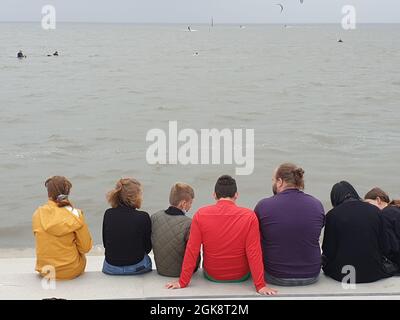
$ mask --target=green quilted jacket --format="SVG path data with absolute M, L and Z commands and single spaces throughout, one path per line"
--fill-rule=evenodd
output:
M 184 216 L 169 215 L 163 210 L 156 213 L 151 216 L 152 224 L 152 235 L 151 237 L 155 263 L 156 263 L 157 272 L 161 275 L 171 277 L 179 277 L 180 275 L 181 269 L 191 224 L 191 218 Z

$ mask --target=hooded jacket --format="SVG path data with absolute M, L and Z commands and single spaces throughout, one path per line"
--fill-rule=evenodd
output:
M 327 213 L 325 230 L 323 244 L 323 254 L 325 258 L 325 264 L 323 268 L 325 274 L 338 281 L 343 281 L 349 272 L 348 267 L 354 268 L 355 273 L 353 272 L 355 283 L 368 283 L 392 276 L 390 274 L 386 274 L 383 265 L 383 257 L 387 255 L 389 249 L 387 243 L 386 234 L 384 230 L 384 221 L 379 209 L 372 205 L 355 199 L 351 199 L 344 202 Z
M 369 283 L 392 276 L 384 271 L 383 257 L 387 255 L 390 249 L 388 245 L 387 234 L 385 230 L 384 220 L 378 208 L 361 200 L 357 192 L 351 184 L 345 181 L 341 181 L 333 186 L 331 193 L 331 201 L 334 208 L 327 213 L 323 244 L 322 248 L 325 262 L 323 269 L 325 274 L 338 281 L 342 281 L 348 276 L 356 283 Z
M 47 265 L 55 268 L 55 278 L 61 280 L 72 279 L 80 275 L 84 272 L 86 264 L 85 254 L 92 248 L 92 239 L 83 214 L 80 210 L 76 210 L 76 215 L 70 211 L 65 207 L 61 208 L 53 201 L 49 199 L 48 203 L 38 208 L 33 215 L 33 219 L 32 226 L 36 244 L 36 255 L 37 257 L 36 270 L 43 276 L 49 273 Z

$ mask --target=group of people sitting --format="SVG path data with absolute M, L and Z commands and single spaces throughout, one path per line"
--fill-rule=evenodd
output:
M 191 208 L 195 195 L 192 187 L 183 183 L 176 183 L 171 189 L 168 208 L 150 215 L 146 211 L 141 211 L 143 191 L 140 181 L 129 178 L 121 179 L 107 196 L 111 208 L 105 211 L 102 230 L 105 253 L 103 272 L 109 275 L 135 275 L 153 271 L 152 260 L 148 255 L 152 250 L 157 271 L 162 276 L 180 278 L 166 283 L 167 288 L 175 289 L 188 287 L 193 274 L 202 264 L 204 278 L 214 282 L 242 282 L 252 277 L 257 292 L 264 295 L 274 295 L 278 291 L 268 286 L 300 286 L 313 284 L 318 281 L 322 269 L 326 275 L 338 281 L 343 281 L 349 266 L 355 270 L 355 283 L 368 283 L 396 275 L 400 261 L 400 201 L 390 201 L 389 196 L 379 188 L 374 188 L 362 199 L 350 183 L 343 181 L 334 185 L 330 195 L 333 208 L 325 215 L 323 206 L 319 200 L 304 192 L 304 170 L 291 163 L 286 163 L 279 166 L 273 174 L 272 183 L 273 196 L 260 200 L 254 210 L 237 206 L 239 194 L 235 179 L 227 175 L 220 176 L 215 185 L 214 196 L 216 203 L 202 207 L 191 218 L 186 215 Z M 48 203 L 38 208 L 33 217 L 33 230 L 36 242 L 37 263 L 36 270 L 45 277 L 49 266 L 54 267 L 56 279 L 72 279 L 84 273 L 86 262 L 85 254 L 92 248 L 92 239 L 82 211 L 74 207 L 68 198 L 73 185 L 64 177 L 56 176 L 47 180 L 45 184 L 48 192 Z M 320 236 L 325 226 L 321 253 Z

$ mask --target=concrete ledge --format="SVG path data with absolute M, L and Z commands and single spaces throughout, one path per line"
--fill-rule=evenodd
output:
M 321 275 L 319 282 L 311 286 L 290 288 L 276 287 L 279 291 L 279 295 L 273 298 L 260 296 L 256 293 L 251 280 L 241 283 L 222 284 L 210 282 L 204 279 L 201 271 L 195 274 L 189 287 L 184 289 L 176 290 L 170 290 L 163 288 L 166 283 L 174 279 L 161 276 L 154 272 L 138 276 L 108 276 L 100 272 L 104 258 L 100 256 L 89 256 L 88 261 L 87 272 L 77 279 L 70 281 L 58 281 L 55 290 L 46 290 L 42 288 L 41 278 L 33 272 L 36 259 L 30 258 L 0 259 L 0 299 L 6 300 L 21 299 L 31 299 L 35 300 L 48 298 L 81 299 L 228 299 L 232 300 L 237 299 L 400 299 L 400 278 L 390 278 L 370 284 L 358 284 L 355 290 L 344 290 L 340 283 Z

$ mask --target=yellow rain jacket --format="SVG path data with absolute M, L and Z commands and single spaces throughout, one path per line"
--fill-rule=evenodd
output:
M 84 272 L 86 265 L 86 261 L 85 254 L 89 252 L 92 247 L 92 239 L 87 225 L 84 218 L 83 213 L 79 210 L 75 211 L 76 215 L 66 208 L 61 208 L 53 201 L 49 200 L 47 204 L 38 208 L 34 214 L 32 226 L 36 244 L 36 254 L 37 258 L 36 269 L 43 277 L 49 273 L 49 266 L 54 267 L 56 279 L 61 280 L 72 279 L 79 276 Z

